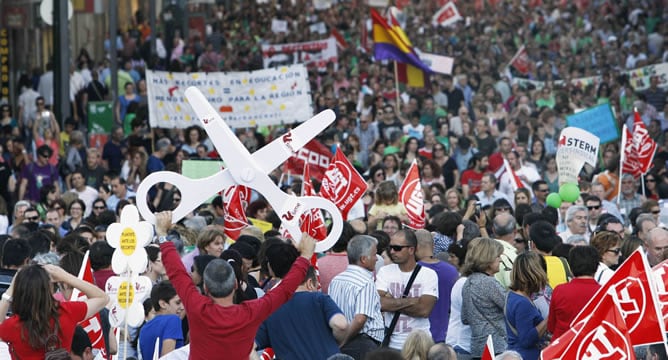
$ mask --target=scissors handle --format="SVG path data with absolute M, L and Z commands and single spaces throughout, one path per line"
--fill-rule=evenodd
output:
M 284 205 L 281 209 L 274 208 L 281 219 L 284 226 L 297 243 L 301 240 L 302 232 L 300 225 L 301 215 L 307 213 L 313 209 L 328 211 L 332 217 L 332 228 L 327 237 L 323 240 L 316 242 L 315 252 L 324 252 L 330 249 L 338 240 L 343 228 L 343 220 L 340 210 L 330 201 L 322 197 L 310 196 L 305 196 L 299 197 L 292 195 L 285 194 L 286 198 Z
M 232 179 L 228 170 L 223 170 L 211 176 L 200 179 L 192 179 L 171 171 L 162 171 L 153 173 L 146 177 L 140 184 L 137 190 L 137 205 L 139 212 L 144 219 L 150 223 L 155 224 L 155 217 L 148 205 L 148 191 L 155 185 L 162 183 L 169 183 L 175 185 L 181 193 L 181 203 L 173 210 L 172 221 L 177 222 L 220 191 L 234 184 Z

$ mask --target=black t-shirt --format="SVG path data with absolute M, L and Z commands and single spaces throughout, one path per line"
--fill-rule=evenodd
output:
M 444 179 L 446 189 L 453 187 L 455 183 L 455 178 L 454 173 L 457 169 L 457 165 L 453 158 L 449 156 L 449 159 L 445 163 L 442 168 L 442 172 Z
M 403 125 L 398 119 L 394 119 L 394 121 L 390 124 L 388 124 L 383 121 L 379 121 L 377 126 L 379 131 L 380 136 L 382 139 L 389 140 L 390 136 L 390 135 L 394 130 L 398 130 L 402 132 Z
M 492 154 L 495 150 L 497 146 L 496 142 L 493 137 L 492 137 L 488 135 L 487 137 L 483 139 L 478 137 L 476 137 L 477 147 L 480 153 L 488 156 Z

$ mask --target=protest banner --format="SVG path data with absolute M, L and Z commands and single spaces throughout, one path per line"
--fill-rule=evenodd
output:
M 271 26 L 271 28 L 272 32 L 277 33 L 287 33 L 288 31 L 288 23 L 286 20 L 272 19 Z
M 568 126 L 570 126 L 586 130 L 600 139 L 600 143 L 605 144 L 620 139 L 620 129 L 609 104 L 605 103 L 600 105 L 595 106 L 583 111 L 567 116 L 566 121 Z
M 433 71 L 437 73 L 451 75 L 454 63 L 454 58 L 446 56 L 439 55 L 427 53 L 420 53 L 420 60 L 426 65 Z
M 289 158 L 285 164 L 285 172 L 289 173 L 298 174 L 303 171 L 304 164 L 308 163 L 309 167 L 309 171 L 312 176 L 318 179 L 322 179 L 329 166 L 332 154 L 329 148 L 321 143 L 317 140 L 313 139 L 303 147 L 296 152 L 293 156 Z
M 287 124 L 306 121 L 313 116 L 313 110 L 307 71 L 303 64 L 293 65 L 249 72 L 209 73 L 200 72 L 192 73 L 175 73 L 146 70 L 150 125 L 155 128 L 185 128 L 200 123 L 184 94 L 186 87 L 196 86 L 206 95 L 207 99 L 219 112 L 224 121 L 232 128 L 249 127 L 278 124 Z
M 578 183 L 578 177 L 581 170 L 585 163 L 595 166 L 597 164 L 600 139 L 591 133 L 582 129 L 575 127 L 567 127 L 561 132 L 558 144 L 556 159 L 559 176 L 559 183 Z
M 294 64 L 303 64 L 309 67 L 317 67 L 319 71 L 326 71 L 327 63 L 331 62 L 335 64 L 338 62 L 338 56 L 337 43 L 335 37 L 330 37 L 328 39 L 298 43 L 274 44 L 262 45 L 263 66 L 265 69 L 280 66 L 288 66 Z
M 113 103 L 110 101 L 103 101 L 99 102 L 88 102 L 88 123 L 89 145 L 98 149 L 102 149 L 112 131 L 113 123 Z

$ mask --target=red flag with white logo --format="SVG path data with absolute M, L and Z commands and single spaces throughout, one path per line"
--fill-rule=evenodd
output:
M 317 240 L 324 240 L 327 236 L 327 229 L 320 209 L 311 209 L 309 212 L 302 214 L 300 227 L 302 231 L 307 233 Z M 308 166 L 304 166 L 302 189 L 301 196 L 313 196 L 315 194 L 311 180 Z
M 510 61 L 510 65 L 514 67 L 520 73 L 525 75 L 529 73 L 531 61 L 528 55 L 528 53 L 524 45 L 520 47 L 520 48 L 514 56 Z
M 91 342 L 94 355 L 100 354 L 102 358 L 107 358 L 106 351 L 106 347 L 99 312 L 78 324 L 86 331 Z M 95 284 L 93 276 L 92 269 L 89 257 L 89 250 L 85 254 L 78 276 L 78 278 L 94 285 Z M 87 300 L 87 296 L 79 291 L 78 289 L 74 288 L 69 301 L 83 301 Z
M 407 226 L 413 229 L 423 229 L 425 225 L 425 213 L 423 195 L 417 162 L 414 159 L 413 162 L 408 170 L 405 178 L 398 192 L 399 203 L 400 201 L 406 210 L 410 221 Z
M 639 165 L 641 174 L 646 174 L 652 166 L 652 161 L 657 148 L 656 142 L 651 138 L 645 125 L 636 109 L 634 110 L 633 142 Z
M 652 274 L 657 291 L 658 295 L 660 311 L 662 315 L 665 326 L 668 327 L 668 260 L 667 260 L 655 266 L 652 270 Z
M 613 301 L 613 297 L 605 297 L 602 301 L 600 307 L 593 313 L 585 319 L 580 321 L 567 332 L 553 342 L 541 352 L 541 359 L 545 360 L 568 359 L 614 359 L 635 360 L 633 345 L 626 323 L 618 305 Z
M 336 153 L 322 179 L 320 191 L 320 196 L 331 201 L 338 207 L 342 214 L 343 220 L 347 219 L 347 214 L 357 201 L 363 196 L 367 189 L 368 185 L 362 176 L 359 174 L 339 148 L 338 147 Z
M 486 345 L 483 351 L 481 358 L 481 360 L 494 360 L 495 356 L 495 354 L 492 335 L 490 334 L 487 339 Z
M 308 164 L 311 175 L 318 179 L 322 178 L 330 163 L 331 155 L 331 150 L 317 140 L 313 139 L 304 146 L 298 150 L 287 160 L 285 171 L 297 174 L 303 171 L 304 164 Z
M 636 178 L 640 177 L 641 173 L 641 165 L 638 158 L 636 148 L 634 142 L 632 133 L 628 129 L 626 125 L 623 125 L 622 136 L 622 144 L 624 145 L 622 158 L 620 158 L 622 165 L 622 172 L 627 173 L 632 175 Z
M 251 193 L 251 189 L 242 185 L 235 185 L 226 189 L 223 194 L 223 205 L 225 212 L 224 218 L 225 222 L 224 231 L 226 236 L 235 240 L 239 237 L 241 230 L 248 226 L 249 222 L 245 213 L 245 209 L 250 201 Z
M 432 23 L 438 25 L 445 27 L 453 24 L 458 21 L 463 19 L 458 10 L 456 6 L 453 2 L 449 2 L 443 6 L 433 15 L 432 19 Z
M 602 310 L 603 306 L 609 301 L 613 301 L 619 308 L 620 313 L 626 323 L 633 345 L 640 345 L 666 342 L 664 321 L 660 311 L 658 296 L 652 277 L 652 272 L 642 250 L 638 249 L 632 253 L 629 257 L 614 273 L 608 282 L 600 288 L 594 296 L 574 319 L 571 326 L 585 319 L 588 315 Z

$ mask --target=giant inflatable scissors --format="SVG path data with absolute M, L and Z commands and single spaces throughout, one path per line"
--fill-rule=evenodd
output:
M 340 236 L 343 226 L 342 215 L 334 203 L 321 197 L 309 196 L 299 197 L 285 193 L 272 181 L 268 174 L 285 161 L 333 122 L 336 116 L 332 110 L 325 110 L 255 152 L 251 155 L 214 108 L 197 88 L 189 87 L 185 92 L 186 97 L 200 120 L 211 141 L 225 163 L 226 169 L 206 178 L 192 179 L 177 173 L 168 171 L 160 171 L 147 176 L 138 187 L 137 196 L 137 206 L 142 217 L 151 223 L 155 223 L 155 217 L 149 208 L 147 201 L 148 190 L 159 183 L 171 183 L 180 190 L 182 200 L 173 212 L 173 221 L 180 220 L 208 199 L 224 189 L 234 185 L 243 185 L 255 190 L 263 196 L 277 213 L 286 229 L 295 241 L 301 240 L 300 220 L 301 215 L 312 209 L 322 209 L 330 213 L 332 220 L 332 229 L 325 239 L 317 243 L 315 251 L 322 252 L 333 246 Z

